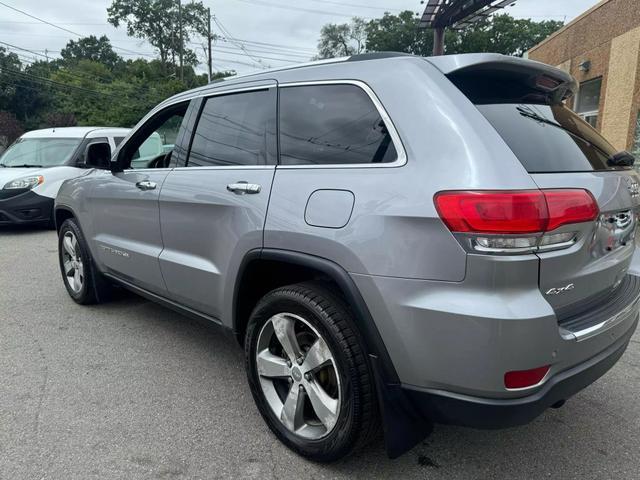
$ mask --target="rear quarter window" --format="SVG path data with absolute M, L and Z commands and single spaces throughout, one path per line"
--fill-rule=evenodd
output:
M 359 87 L 351 84 L 323 85 L 317 85 L 284 87 L 280 89 L 280 163 L 286 165 L 329 165 L 391 163 L 398 158 L 390 133 L 376 106 L 366 92 Z

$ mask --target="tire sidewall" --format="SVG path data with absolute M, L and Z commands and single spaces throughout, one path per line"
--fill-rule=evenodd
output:
M 325 318 L 326 314 L 320 307 L 303 303 L 287 292 L 274 292 L 261 301 L 252 314 L 247 331 L 245 346 L 248 378 L 253 396 L 261 414 L 272 431 L 288 446 L 304 456 L 318 460 L 330 460 L 345 455 L 354 443 L 356 431 L 354 427 L 355 416 L 353 399 L 354 393 L 354 376 L 357 370 L 340 345 L 334 325 L 327 323 Z M 259 333 L 265 324 L 273 315 L 285 312 L 301 316 L 317 330 L 326 342 L 335 360 L 340 382 L 340 407 L 337 423 L 328 435 L 316 440 L 303 438 L 288 430 L 281 422 L 265 399 L 259 379 L 256 361 L 256 349 Z
M 79 303 L 84 303 L 89 300 L 90 284 L 92 280 L 91 271 L 91 260 L 85 245 L 84 238 L 77 225 L 72 219 L 68 219 L 63 222 L 58 235 L 58 256 L 60 269 L 64 285 L 67 291 L 73 300 Z M 64 248 L 63 243 L 65 232 L 71 232 L 75 235 L 80 255 L 83 265 L 84 281 L 79 292 L 75 292 L 68 283 L 64 269 Z

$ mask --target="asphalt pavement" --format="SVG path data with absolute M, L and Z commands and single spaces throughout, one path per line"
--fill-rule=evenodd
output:
M 56 232 L 37 229 L 0 229 L 0 479 L 202 479 L 231 478 L 298 479 L 305 478 L 498 479 L 640 479 L 640 335 L 636 333 L 626 354 L 606 376 L 567 402 L 562 409 L 549 411 L 528 426 L 500 431 L 483 431 L 439 425 L 427 440 L 397 460 L 388 460 L 381 441 L 347 459 L 327 466 L 309 462 L 292 453 L 275 438 L 259 416 L 246 383 L 241 348 L 216 328 L 206 326 L 128 293 L 107 304 L 88 307 L 77 306 L 66 293 L 58 270 Z

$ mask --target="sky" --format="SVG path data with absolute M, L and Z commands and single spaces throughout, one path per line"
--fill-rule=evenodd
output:
M 216 16 L 212 31 L 220 36 L 213 50 L 213 70 L 235 70 L 241 74 L 261 69 L 308 61 L 315 53 L 321 27 L 327 23 L 344 23 L 354 16 L 369 18 L 380 17 L 386 11 L 397 13 L 406 9 L 422 13 L 425 7 L 416 0 L 284 0 L 201 0 Z M 56 57 L 69 40 L 88 35 L 107 35 L 119 54 L 126 58 L 154 57 L 154 48 L 144 41 L 127 36 L 123 27 L 117 29 L 108 24 L 106 10 L 112 0 L 0 0 L 0 45 L 7 47 L 7 43 L 27 61 L 43 56 Z M 517 0 L 515 5 L 504 10 L 516 18 L 548 19 L 569 21 L 596 4 L 598 0 Z M 203 73 L 206 55 L 200 39 L 194 39 L 192 44 L 203 64 L 197 70 Z M 75 35 L 38 21 L 10 8 L 10 6 L 75 33 Z

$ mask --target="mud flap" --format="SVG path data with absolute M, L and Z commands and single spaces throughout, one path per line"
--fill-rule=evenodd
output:
M 398 383 L 385 383 L 380 373 L 380 368 L 377 357 L 370 355 L 370 359 L 374 375 L 384 434 L 385 446 L 389 458 L 394 459 L 409 451 L 427 437 L 433 431 L 433 423 L 422 415 L 415 409 L 410 400 L 404 393 Z

